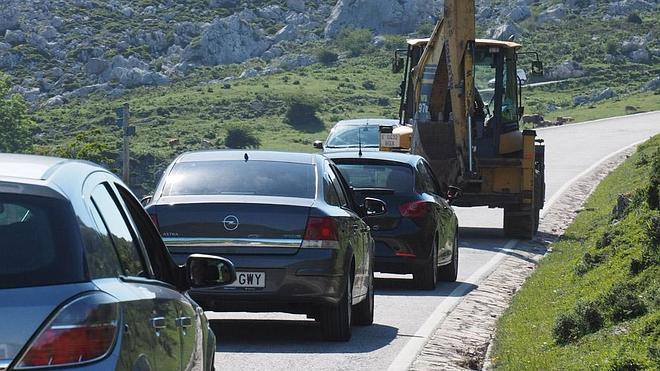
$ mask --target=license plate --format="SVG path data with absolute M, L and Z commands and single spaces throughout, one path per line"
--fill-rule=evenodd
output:
M 254 288 L 265 288 L 265 272 L 237 272 L 237 280 L 231 284 L 226 286 L 227 287 Z
M 400 136 L 397 134 L 385 133 L 381 133 L 380 142 L 382 147 L 393 148 L 401 147 L 400 146 Z

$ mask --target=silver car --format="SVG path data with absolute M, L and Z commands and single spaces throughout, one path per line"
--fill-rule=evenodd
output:
M 184 266 L 174 264 L 149 217 L 127 187 L 113 174 L 91 163 L 35 156 L 0 154 L 0 320 L 0 371 L 62 367 L 84 370 L 212 370 L 215 351 L 215 338 L 201 309 L 185 292 L 192 287 L 216 287 L 235 281 L 236 271 L 227 259 L 204 256 L 190 256 Z

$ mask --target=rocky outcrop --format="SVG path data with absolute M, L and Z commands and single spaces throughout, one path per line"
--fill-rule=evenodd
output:
M 259 56 L 271 46 L 271 41 L 266 38 L 262 31 L 237 15 L 233 15 L 228 17 L 217 19 L 204 30 L 199 41 L 200 42 L 190 44 L 183 52 L 183 59 L 185 62 L 204 65 L 213 65 L 235 63 L 239 63 L 253 57 Z
M 537 22 L 540 24 L 551 22 L 558 22 L 567 15 L 567 10 L 565 4 L 557 4 L 540 13 L 537 17 Z
M 611 99 L 617 97 L 618 95 L 614 90 L 609 87 L 599 92 L 595 93 L 590 96 L 578 96 L 573 98 L 574 105 L 584 105 L 599 102 L 607 99 Z
M 615 1 L 610 4 L 607 11 L 608 15 L 615 16 L 621 16 L 630 14 L 634 12 L 637 12 L 657 9 L 657 3 L 653 1 L 641 0 L 622 0 L 618 1 Z
M 378 34 L 405 34 L 415 31 L 418 25 L 423 22 L 434 21 L 441 11 L 441 2 L 437 0 L 338 0 L 325 27 L 325 38 L 331 38 L 337 35 L 344 28 L 367 28 Z
M 560 80 L 564 79 L 581 77 L 587 74 L 586 73 L 581 65 L 577 62 L 572 60 L 568 60 L 557 66 L 545 68 L 544 77 L 550 80 Z
M 518 39 L 523 35 L 522 30 L 517 24 L 510 22 L 505 23 L 499 26 L 489 30 L 487 33 L 490 38 L 500 40 L 509 40 L 512 36 L 514 39 Z

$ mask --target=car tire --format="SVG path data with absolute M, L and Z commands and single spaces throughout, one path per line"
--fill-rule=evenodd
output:
M 343 295 L 339 302 L 335 304 L 331 304 L 326 306 L 321 309 L 321 317 L 320 324 L 324 339 L 330 341 L 345 342 L 350 340 L 352 333 L 351 329 L 352 315 L 352 282 L 350 274 L 345 281 L 345 286 Z
M 438 253 L 437 240 L 434 240 L 432 247 L 432 255 L 428 262 L 423 267 L 413 274 L 413 280 L 417 288 L 424 290 L 435 290 L 437 284 L 438 278 L 438 268 L 437 264 L 438 260 Z
M 451 262 L 445 265 L 438 268 L 438 277 L 441 281 L 450 282 L 454 282 L 457 280 L 459 251 L 458 244 L 458 238 L 455 234 Z
M 353 324 L 360 326 L 368 326 L 373 324 L 374 314 L 374 287 L 373 283 L 374 279 L 373 270 L 372 270 L 370 275 L 370 279 L 368 287 L 368 291 L 365 299 L 353 307 Z

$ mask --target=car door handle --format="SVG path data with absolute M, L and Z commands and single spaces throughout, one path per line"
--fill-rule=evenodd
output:
M 352 229 L 354 233 L 360 231 L 360 226 L 357 224 L 353 224 L 352 227 Z
M 165 317 L 155 317 L 151 319 L 152 328 L 153 327 L 156 329 L 162 329 L 166 328 L 166 324 Z
M 180 317 L 176 318 L 176 322 L 177 326 L 183 328 L 187 328 L 192 326 L 192 319 L 191 317 L 187 317 L 183 316 L 185 317 Z

